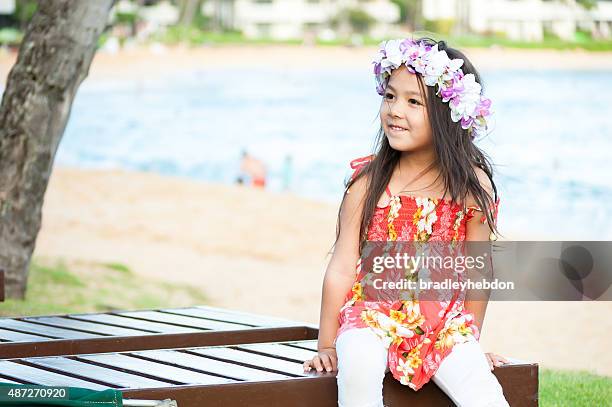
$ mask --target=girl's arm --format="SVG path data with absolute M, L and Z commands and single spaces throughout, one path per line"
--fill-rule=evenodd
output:
M 467 291 L 464 303 L 464 307 L 466 311 L 473 313 L 477 327 L 481 333 L 487 307 L 488 303 L 488 293 L 485 297 L 482 292 L 478 294 L 478 299 L 470 299 L 470 291 Z M 490 237 L 491 231 L 487 223 L 480 223 L 482 212 L 471 218 L 467 223 L 466 234 L 466 240 L 471 241 L 481 241 L 488 242 Z M 492 353 L 485 353 L 488 364 L 492 371 L 496 365 L 497 367 L 510 362 L 502 356 Z M 486 175 L 482 170 L 477 169 L 476 172 L 482 185 L 490 196 L 494 196 L 490 181 Z
M 471 298 L 470 294 L 471 290 L 468 290 L 465 297 L 464 306 L 466 311 L 473 313 L 478 330 L 482 333 L 482 327 L 488 303 L 488 299 L 481 299 L 484 297 L 481 292 L 477 299 Z M 489 237 L 491 232 L 488 224 L 480 222 L 481 215 L 479 213 L 467 222 L 466 235 L 466 240 L 471 241 L 489 241 Z M 471 277 L 473 278 L 477 276 L 475 272 Z
M 479 241 L 488 242 L 491 231 L 488 223 L 481 223 L 480 219 L 483 213 L 479 212 L 467 222 L 466 229 L 466 241 Z M 482 327 L 488 303 L 488 300 L 482 300 L 483 294 L 479 295 L 477 300 L 470 298 L 470 291 L 468 291 L 464 303 L 464 307 L 466 311 L 473 313 L 477 327 L 482 333 Z M 487 175 L 481 169 L 477 168 L 475 170 L 481 185 L 492 198 L 493 192 L 491 183 Z M 475 201 L 471 202 L 468 201 L 468 206 L 475 205 Z
M 346 295 L 353 285 L 355 278 L 355 271 L 359 255 L 359 239 L 361 218 L 365 193 L 365 177 L 361 177 L 351 187 L 346 196 L 340 215 L 340 233 L 333 253 L 326 270 L 323 282 L 319 329 L 318 344 L 318 354 L 311 360 L 304 363 L 305 370 L 309 370 L 313 366 L 319 371 L 325 370 L 329 371 L 337 369 L 337 361 L 334 342 L 339 326 L 338 316 Z

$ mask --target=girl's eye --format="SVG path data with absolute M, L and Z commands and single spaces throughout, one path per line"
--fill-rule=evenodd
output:
M 392 94 L 388 93 L 385 94 L 385 99 L 392 99 L 394 96 Z
M 421 103 L 415 99 L 409 99 L 409 103 L 411 104 L 418 105 Z

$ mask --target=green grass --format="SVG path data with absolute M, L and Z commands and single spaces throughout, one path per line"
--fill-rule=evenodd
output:
M 551 35 L 546 35 L 542 42 L 532 42 L 511 40 L 500 35 L 476 35 L 450 36 L 428 31 L 413 32 L 414 37 L 425 35 L 437 39 L 444 39 L 453 47 L 466 47 L 485 48 L 498 46 L 507 48 L 530 49 L 545 49 L 568 50 L 580 49 L 588 51 L 612 51 L 612 40 L 593 40 L 589 34 L 580 31 L 576 32 L 574 41 L 563 40 Z M 304 42 L 300 39 L 277 40 L 270 38 L 247 38 L 240 31 L 219 32 L 207 31 L 194 27 L 171 26 L 164 31 L 152 36 L 149 41 L 154 42 L 160 42 L 168 45 L 187 44 L 191 46 L 239 44 L 250 45 L 272 45 L 276 44 L 293 45 L 300 45 Z M 0 33 L 0 44 L 18 44 L 23 36 L 21 32 L 13 29 L 2 29 Z M 353 45 L 350 39 L 323 40 L 317 39 L 314 44 L 321 46 L 348 46 Z M 362 36 L 363 45 L 375 46 L 381 42 L 384 38 L 374 38 L 367 36 Z M 98 45 L 102 46 L 108 38 L 108 33 L 102 33 Z
M 595 40 L 581 32 L 577 32 L 575 41 L 567 41 L 548 35 L 540 42 L 517 41 L 498 36 L 467 35 L 451 37 L 432 32 L 423 31 L 412 34 L 416 37 L 423 35 L 438 39 L 447 40 L 451 46 L 464 47 L 479 47 L 483 48 L 497 46 L 510 48 L 529 49 L 553 49 L 562 50 L 581 49 L 589 51 L 612 51 L 612 40 Z M 185 43 L 193 46 L 206 45 L 245 44 L 291 44 L 298 45 L 303 44 L 301 40 L 252 39 L 244 37 L 240 32 L 230 32 L 222 33 L 204 31 L 196 28 L 174 27 L 169 27 L 165 33 L 154 36 L 152 40 L 171 45 Z M 342 46 L 351 45 L 351 39 L 338 39 L 325 41 L 317 39 L 315 44 L 323 46 Z M 378 45 L 382 39 L 363 36 L 362 41 L 364 45 Z
M 205 31 L 192 27 L 173 26 L 168 28 L 164 33 L 157 34 L 152 36 L 151 40 L 160 42 L 170 45 L 175 45 L 181 43 L 186 43 L 193 46 L 208 45 L 241 44 L 292 44 L 297 45 L 302 43 L 300 39 L 280 40 L 275 40 L 267 38 L 245 38 L 241 32 L 217 32 Z
M 588 372 L 558 371 L 558 370 L 542 369 L 540 373 L 540 383 L 539 394 L 540 406 L 545 407 L 579 407 L 612 406 L 612 377 L 599 376 Z
M 117 271 L 121 273 L 127 274 L 131 274 L 132 273 L 128 266 L 125 265 L 120 263 L 105 263 L 102 265 L 112 270 Z
M 17 29 L 11 28 L 0 28 L 0 45 L 14 45 L 18 44 L 22 41 L 23 37 L 23 33 Z
M 25 300 L 10 299 L 0 304 L 0 316 L 19 316 L 66 313 L 107 311 L 121 309 L 134 309 L 199 305 L 206 303 L 206 297 L 202 291 L 192 286 L 162 282 L 136 275 L 126 265 L 119 263 L 102 264 L 82 262 L 73 262 L 69 264 L 60 260 L 36 259 L 30 268 L 30 272 Z
M 567 41 L 552 37 L 546 37 L 540 42 L 535 42 L 517 41 L 499 37 L 462 36 L 458 37 L 447 38 L 450 44 L 460 47 L 488 47 L 497 46 L 509 48 L 528 49 L 543 49 L 566 50 L 573 50 L 580 49 L 588 51 L 612 51 L 612 40 L 602 41 L 604 40 L 595 40 L 578 36 L 576 41 Z

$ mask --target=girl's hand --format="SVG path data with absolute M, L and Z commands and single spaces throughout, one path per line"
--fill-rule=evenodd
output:
M 334 347 L 329 347 L 325 348 L 318 349 L 318 354 L 314 356 L 311 360 L 308 360 L 303 363 L 304 372 L 308 372 L 314 367 L 318 372 L 322 372 L 324 369 L 328 372 L 330 372 L 337 369 L 337 358 L 336 351 Z
M 504 364 L 509 362 L 507 359 L 502 356 L 492 353 L 485 353 L 486 358 L 490 368 L 490 370 L 493 370 L 495 366 L 500 366 Z

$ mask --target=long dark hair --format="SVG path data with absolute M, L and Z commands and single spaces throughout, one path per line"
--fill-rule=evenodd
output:
M 462 128 L 460 124 L 452 121 L 448 104 L 443 102 L 441 97 L 437 96 L 435 87 L 425 85 L 422 76 L 416 73 L 421 93 L 427 98 L 426 106 L 429 121 L 432 128 L 433 142 L 437 159 L 432 165 L 438 167 L 444 183 L 444 197 L 449 196 L 452 201 L 462 204 L 465 214 L 467 196 L 470 194 L 484 213 L 491 231 L 497 235 L 498 231 L 494 221 L 494 203 L 498 200 L 497 188 L 493 180 L 493 168 L 487 155 L 476 146 L 467 131 Z M 381 125 L 378 131 L 374 148 L 374 158 L 353 178 L 346 183 L 343 199 L 339 210 L 336 231 L 336 243 L 340 234 L 340 216 L 349 188 L 362 177 L 366 177 L 366 191 L 360 229 L 360 252 L 367 239 L 367 230 L 379 200 L 390 180 L 393 172 L 400 159 L 401 153 L 391 147 Z M 473 74 L 477 82 L 483 85 L 479 73 L 463 53 L 456 49 L 448 47 L 443 41 L 438 42 L 430 38 L 424 37 L 415 41 L 433 45 L 437 43 L 440 50 L 445 50 L 450 59 L 461 58 L 464 62 L 462 69 L 464 74 Z M 474 168 L 481 168 L 490 180 L 494 194 L 493 200 L 481 185 Z

